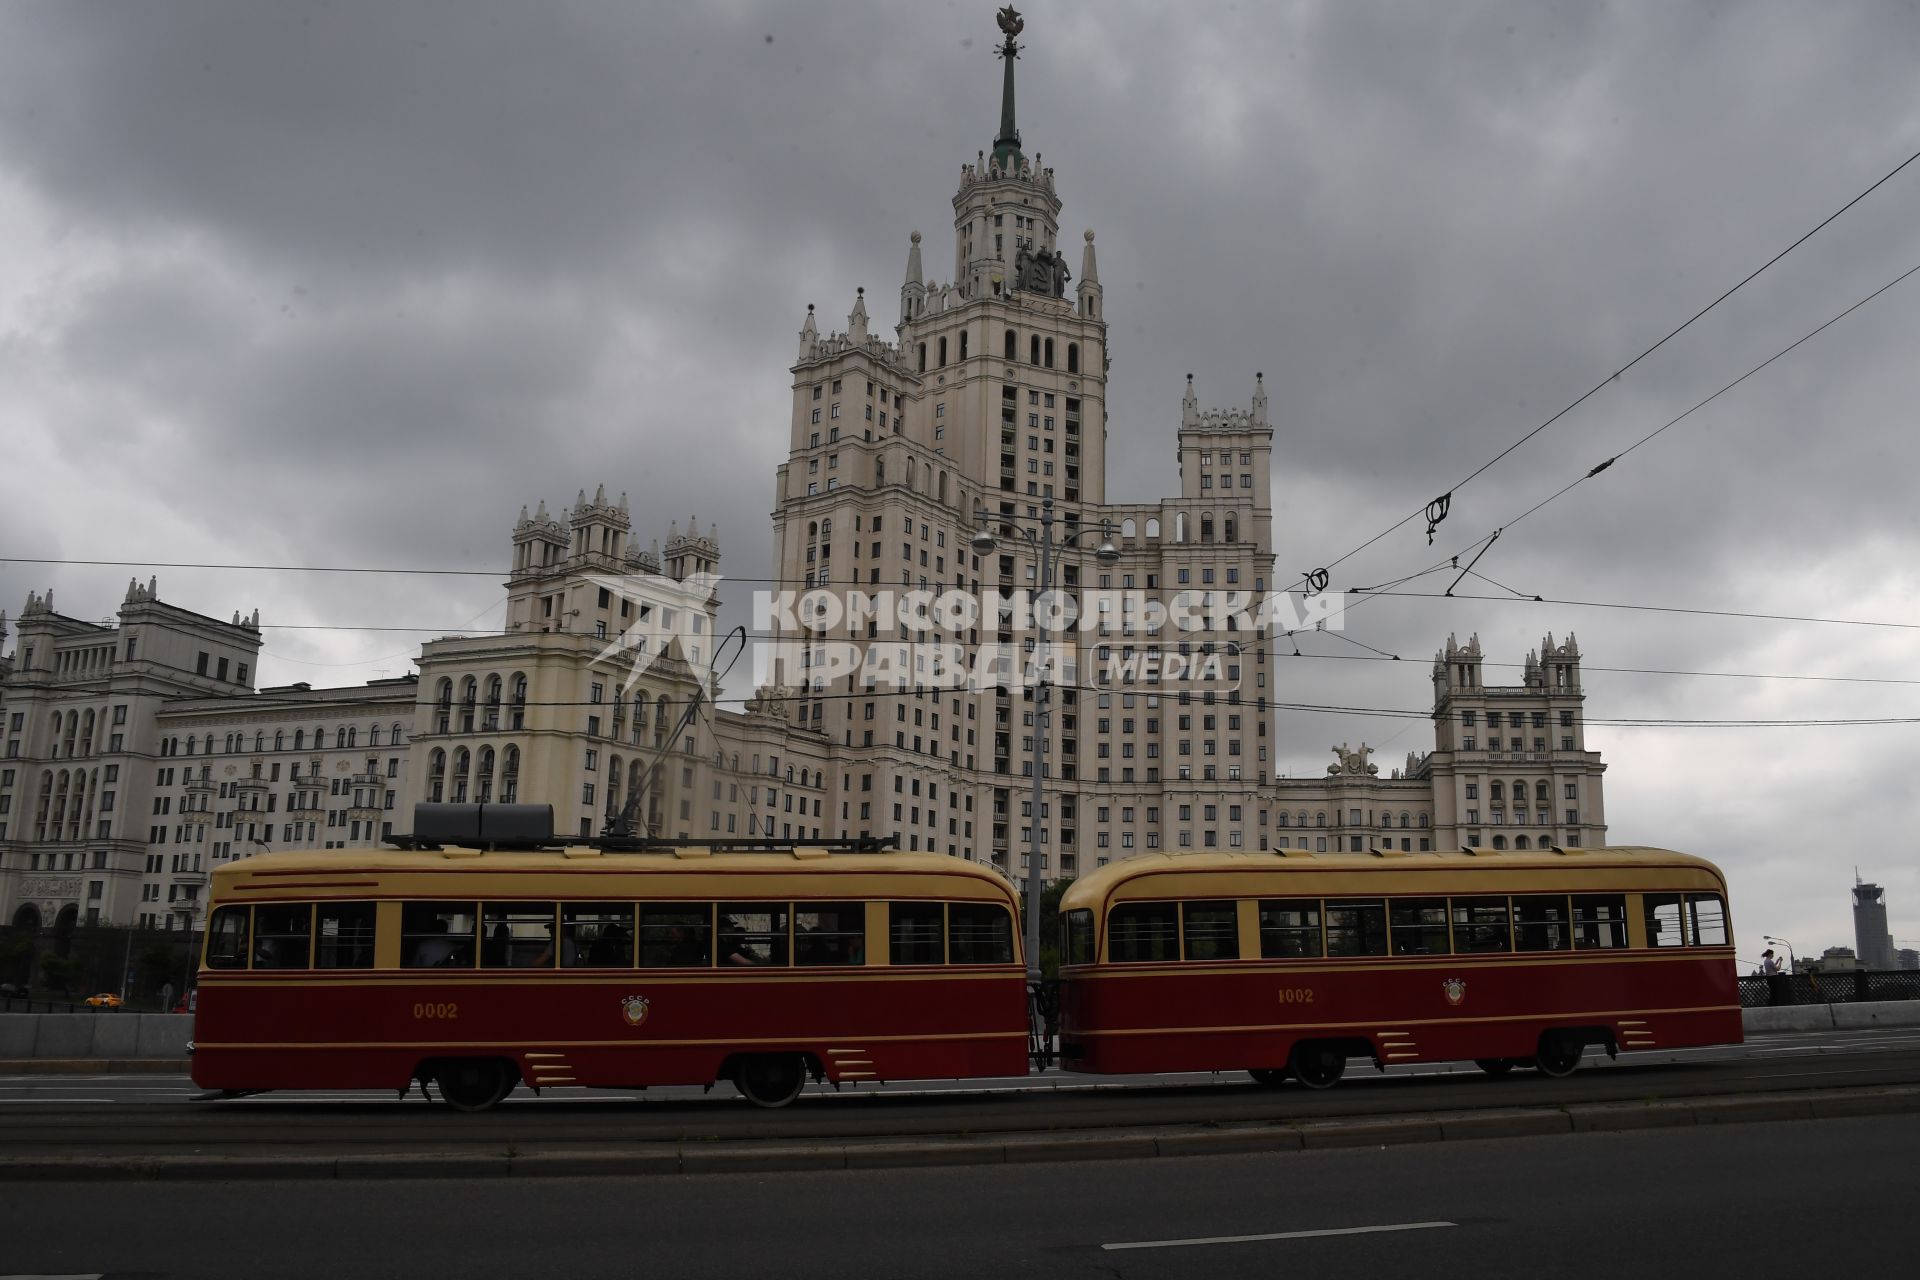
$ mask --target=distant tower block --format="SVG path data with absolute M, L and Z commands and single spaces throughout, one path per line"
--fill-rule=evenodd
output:
M 1894 950 L 1888 928 L 1883 886 L 1857 880 L 1853 890 L 1853 911 L 1856 941 L 1855 951 L 1861 968 L 1874 970 L 1890 970 L 1894 968 Z

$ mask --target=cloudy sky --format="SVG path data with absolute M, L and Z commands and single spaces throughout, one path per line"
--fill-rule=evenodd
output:
M 993 5 L 438 3 L 72 5 L 5 0 L 0 99 L 0 556 L 480 571 L 480 576 L 158 570 L 163 599 L 210 613 L 262 609 L 265 680 L 335 684 L 404 671 L 425 635 L 498 624 L 510 526 L 522 503 L 625 489 L 646 537 L 693 513 L 718 523 L 731 576 L 768 572 L 773 469 L 783 455 L 793 338 L 809 301 L 837 328 L 861 284 L 888 325 L 912 229 L 945 265 L 957 167 L 990 143 L 998 120 Z M 1273 412 L 1281 577 L 1328 563 L 1464 478 L 1920 149 L 1920 12 L 1911 4 L 1511 4 L 1031 4 L 1019 77 L 1025 146 L 1058 171 L 1065 243 L 1097 228 L 1113 350 L 1110 495 L 1140 501 L 1175 491 L 1173 435 L 1185 372 L 1208 405 L 1244 404 L 1264 369 Z M 1379 599 L 1353 611 L 1347 635 L 1406 662 L 1282 658 L 1279 696 L 1298 701 L 1423 710 L 1434 648 L 1476 630 L 1505 679 L 1546 631 L 1579 634 L 1594 720 L 1884 718 L 1920 715 L 1920 529 L 1912 479 L 1920 469 L 1920 276 L 1890 291 L 1505 535 L 1478 568 L 1527 596 L 1907 624 L 1842 626 L 1492 600 Z M 1745 955 L 1774 931 L 1805 951 L 1852 940 L 1847 891 L 1855 870 L 1889 886 L 1896 938 L 1920 939 L 1915 772 L 1920 726 L 1595 728 L 1606 758 L 1611 839 L 1699 851 L 1729 869 Z M 1465 547 L 1920 261 L 1920 163 L 1914 164 L 1679 337 L 1456 494 L 1432 548 L 1415 522 L 1334 568 L 1336 588 L 1396 580 Z M 1288 712 L 1279 722 L 1280 769 L 1319 774 L 1333 742 L 1378 744 L 1388 767 L 1432 741 L 1427 722 Z M 138 568 L 0 563 L 0 608 L 51 585 L 64 613 L 106 618 Z M 1306 636 L 1303 654 L 1366 656 L 1346 640 Z M 1656 676 L 1605 667 L 1744 674 Z

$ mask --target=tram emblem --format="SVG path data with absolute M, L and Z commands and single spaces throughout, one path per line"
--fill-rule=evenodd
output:
M 633 1027 L 640 1027 L 648 1017 L 650 1001 L 646 996 L 630 995 L 621 1000 L 621 1011 L 626 1022 Z
M 1447 978 L 1442 984 L 1444 994 L 1450 1006 L 1459 1006 L 1464 1000 L 1466 992 L 1466 985 L 1464 980 L 1457 978 Z

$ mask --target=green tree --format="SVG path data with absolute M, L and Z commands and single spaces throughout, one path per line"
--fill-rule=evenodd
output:
M 1049 885 L 1043 892 L 1041 903 L 1040 938 L 1040 964 L 1043 979 L 1057 979 L 1064 952 L 1063 925 L 1060 906 L 1064 894 L 1075 881 L 1071 876 Z
M 23 930 L 0 929 L 0 980 L 25 986 L 28 981 L 33 953 L 33 939 L 31 934 Z
M 184 964 L 181 946 L 156 942 L 143 945 L 136 954 L 135 965 L 136 979 L 141 989 L 149 993 L 157 992 L 170 979 L 178 985 Z
M 87 966 L 84 960 L 70 956 L 48 955 L 40 960 L 40 978 L 43 986 L 71 997 L 84 982 L 87 975 Z

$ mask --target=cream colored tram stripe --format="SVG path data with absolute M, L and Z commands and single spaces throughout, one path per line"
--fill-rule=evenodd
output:
M 1424 1222 L 1228 1236 L 1101 1244 L 1102 1251 L 1112 1251 L 1245 1243 L 1385 1233 L 1456 1227 L 1457 1223 L 1449 1221 L 1429 1221 Z

